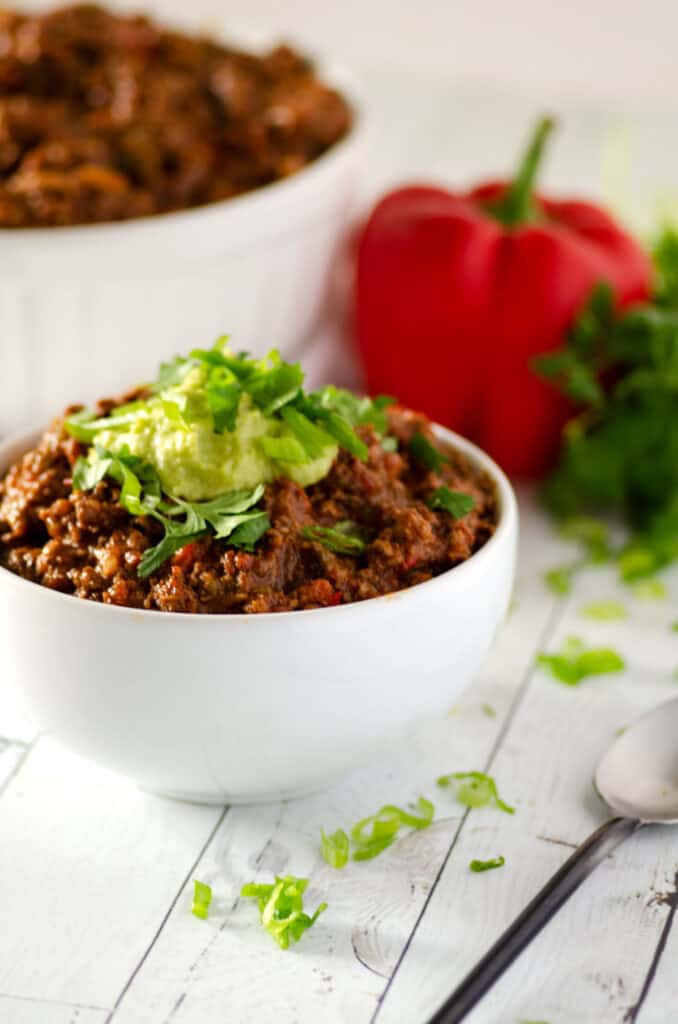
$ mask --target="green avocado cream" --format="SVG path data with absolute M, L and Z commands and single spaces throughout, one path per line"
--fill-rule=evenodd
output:
M 100 429 L 92 442 L 118 455 L 125 449 L 155 467 L 164 490 L 168 493 L 192 502 L 212 499 L 228 491 L 249 489 L 285 476 L 305 488 L 327 475 L 338 450 L 336 443 L 327 444 L 315 458 L 293 461 L 271 457 L 270 448 L 284 449 L 284 445 L 270 444 L 270 440 L 290 442 L 290 455 L 298 445 L 284 420 L 266 414 L 254 405 L 249 395 L 243 393 L 239 400 L 235 429 L 216 433 L 205 386 L 207 371 L 204 366 L 196 366 L 189 371 L 180 382 L 144 401 L 136 403 L 128 425 L 114 429 Z

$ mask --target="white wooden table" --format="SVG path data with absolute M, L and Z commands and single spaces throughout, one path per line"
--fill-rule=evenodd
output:
M 0 702 L 0 953 L 0 1021 L 7 1024 L 251 1024 L 420 1024 L 572 850 L 606 815 L 590 784 L 594 763 L 618 730 L 643 711 L 677 693 L 678 637 L 669 626 L 678 616 L 678 572 L 667 573 L 668 600 L 635 599 L 605 567 L 582 574 L 570 598 L 557 598 L 543 586 L 542 572 L 572 556 L 572 548 L 557 538 L 529 495 L 522 498 L 522 542 L 515 605 L 479 678 L 454 708 L 419 733 L 416 741 L 343 781 L 330 792 L 297 802 L 253 807 L 214 808 L 180 804 L 151 796 L 61 749 L 48 737 L 37 737 Z M 678 857 L 678 829 L 655 829 L 629 840 L 591 878 L 469 1018 L 470 1024 L 510 1024 L 528 1020 L 556 1024 L 675 1024 L 678 1015 Z M 334 871 L 320 859 L 319 829 L 349 825 L 386 802 L 406 803 L 421 794 L 434 799 L 437 814 L 431 829 L 409 835 L 375 860 Z M 255 905 L 237 898 L 243 882 L 270 880 L 275 871 L 310 877 L 309 905 L 326 898 L 330 907 L 296 948 L 283 953 L 260 927 Z M 534 667 L 538 650 L 556 649 L 569 633 L 619 649 L 629 664 L 624 674 L 591 679 L 571 690 Z M 518 807 L 513 817 L 488 808 L 468 812 L 434 782 L 442 772 L 476 769 L 493 773 L 504 798 Z M 607 596 L 621 600 L 630 613 L 627 622 L 598 622 L 581 617 L 581 605 Z M 190 914 L 193 877 L 208 882 L 215 892 L 210 917 L 203 922 Z M 469 871 L 469 861 L 503 854 L 506 867 L 480 876 Z M 388 700 L 387 663 L 376 682 Z

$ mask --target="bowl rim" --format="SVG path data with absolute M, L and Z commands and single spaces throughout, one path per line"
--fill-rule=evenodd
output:
M 291 622 L 353 614 L 360 608 L 387 609 L 395 602 L 412 601 L 425 592 L 429 594 L 456 579 L 461 581 L 482 568 L 518 526 L 518 506 L 514 490 L 505 473 L 483 449 L 454 431 L 437 424 L 432 424 L 436 436 L 465 454 L 474 465 L 489 475 L 496 489 L 498 501 L 498 519 L 495 531 L 482 547 L 463 562 L 430 579 L 403 589 L 363 600 L 327 607 L 247 614 L 227 613 L 174 613 L 151 609 L 141 609 L 92 601 L 54 590 L 24 578 L 0 566 L 0 588 L 6 583 L 19 587 L 31 588 L 39 599 L 66 601 L 72 607 L 80 605 L 84 614 L 116 615 L 131 619 L 159 623 L 164 621 L 183 629 L 200 622 L 205 627 L 216 622 L 223 624 L 223 628 L 233 628 L 232 623 L 275 622 L 282 626 Z M 13 435 L 0 441 L 0 475 L 6 471 L 9 453 L 16 450 L 27 452 L 42 435 L 40 431 Z
M 352 72 L 339 63 L 316 56 L 313 61 L 319 77 L 324 83 L 336 89 L 347 102 L 352 114 L 352 121 L 347 133 L 317 157 L 292 174 L 233 196 L 192 207 L 150 214 L 117 221 L 106 221 L 81 224 L 20 228 L 0 227 L 0 248 L 53 247 L 57 245 L 77 245 L 105 243 L 156 229 L 159 233 L 176 229 L 200 228 L 211 217 L 241 217 L 257 207 L 265 208 L 288 197 L 292 200 L 296 194 L 331 174 L 333 168 L 356 147 L 361 145 L 366 134 L 366 122 L 362 88 Z

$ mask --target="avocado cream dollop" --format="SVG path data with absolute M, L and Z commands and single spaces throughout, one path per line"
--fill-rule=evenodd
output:
M 216 433 L 205 387 L 206 369 L 197 365 L 189 371 L 181 381 L 146 400 L 134 404 L 129 424 L 120 429 L 101 429 L 92 441 L 115 454 L 127 450 L 155 467 L 165 492 L 192 502 L 212 499 L 227 491 L 250 489 L 279 477 L 287 477 L 303 487 L 311 485 L 326 476 L 338 451 L 336 443 L 328 444 L 319 455 L 302 462 L 291 462 L 273 458 L 265 452 L 262 442 L 265 438 L 294 440 L 291 432 L 282 419 L 264 414 L 245 393 L 239 400 L 235 429 Z

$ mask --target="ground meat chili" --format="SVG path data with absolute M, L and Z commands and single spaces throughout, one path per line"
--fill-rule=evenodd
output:
M 19 576 L 64 593 L 103 603 L 171 612 L 212 613 L 252 613 L 316 608 L 363 600 L 397 591 L 437 576 L 471 557 L 493 535 L 498 507 L 492 481 L 459 453 L 436 444 L 448 460 L 437 473 L 426 469 L 408 453 L 408 443 L 416 433 L 434 441 L 430 423 L 424 417 L 396 406 L 388 409 L 389 433 L 398 439 L 398 451 L 386 451 L 370 425 L 357 428 L 370 451 L 365 463 L 341 449 L 326 477 L 306 489 L 282 477 L 267 486 L 263 502 L 272 525 L 250 554 L 212 536 L 189 543 L 146 579 L 136 573 L 143 552 L 158 541 L 158 523 L 146 517 L 133 517 L 117 503 L 120 488 L 108 478 L 87 492 L 72 491 L 72 468 L 86 447 L 67 434 L 60 419 L 0 482 L 0 564 Z M 306 526 L 328 526 L 349 519 L 358 524 L 367 545 L 359 556 L 337 554 L 302 533 Z M 475 499 L 474 508 L 460 519 L 429 507 L 425 501 L 442 485 L 463 490 Z M 110 411 L 113 403 L 100 404 L 101 415 Z
M 77 5 L 34 16 L 0 10 L 0 226 L 6 228 L 65 225 L 121 220 L 196 206 L 224 199 L 288 176 L 308 164 L 345 135 L 351 124 L 351 112 L 343 98 L 316 78 L 311 63 L 284 45 L 261 57 L 225 47 L 212 40 L 172 32 L 143 17 L 117 15 L 94 5 Z

